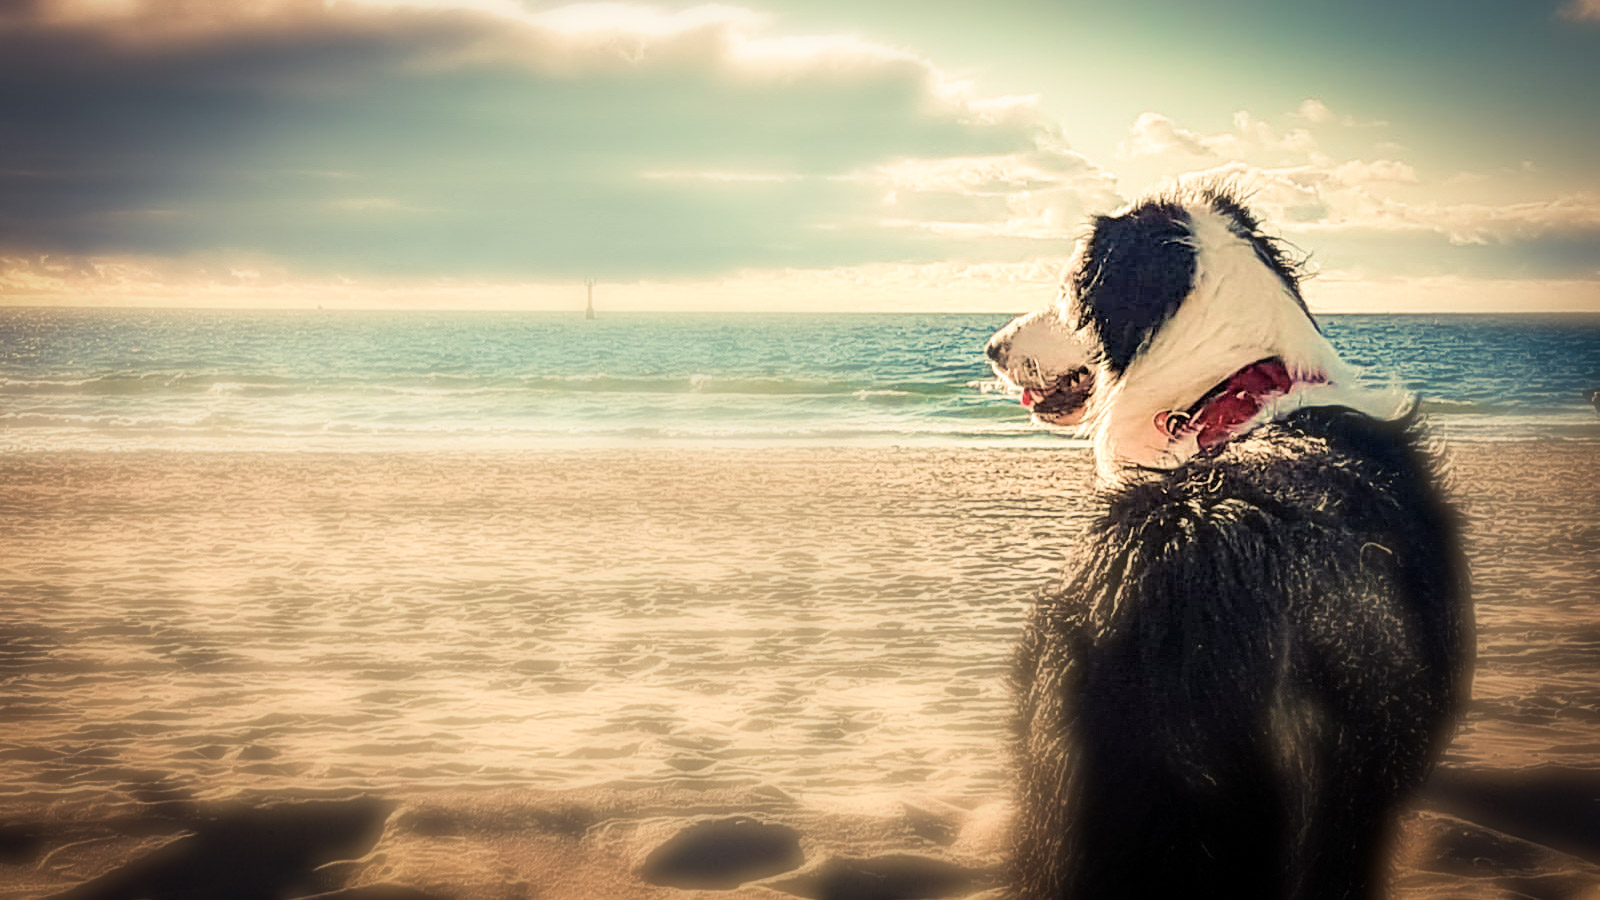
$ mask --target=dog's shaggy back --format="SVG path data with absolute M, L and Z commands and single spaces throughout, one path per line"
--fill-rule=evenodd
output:
M 1380 884 L 1385 841 L 1397 801 L 1420 785 L 1443 746 L 1453 710 L 1465 695 L 1471 629 L 1456 522 L 1430 482 L 1430 461 L 1407 422 L 1383 422 L 1344 408 L 1307 408 L 1231 442 L 1220 452 L 1110 489 L 1104 513 L 1084 537 L 1062 585 L 1039 600 L 1026 628 L 1017 674 L 1021 699 L 1017 735 L 1021 782 L 1014 874 L 1015 892 L 1026 898 L 1350 898 L 1371 896 Z

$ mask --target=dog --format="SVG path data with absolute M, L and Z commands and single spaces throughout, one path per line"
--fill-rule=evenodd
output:
M 1085 430 L 1093 439 L 1100 514 L 1071 554 L 1063 579 L 1035 600 L 1018 653 L 1015 751 L 1019 782 L 1012 866 L 1013 892 L 1020 898 L 1366 898 L 1382 894 L 1389 841 L 1401 803 L 1422 784 L 1441 752 L 1470 687 L 1472 622 L 1458 520 L 1436 485 L 1436 462 L 1408 394 L 1368 382 L 1339 358 L 1301 298 L 1299 266 L 1226 185 L 1153 195 L 1091 222 L 1054 306 L 1011 322 L 988 342 L 987 357 L 1039 422 Z

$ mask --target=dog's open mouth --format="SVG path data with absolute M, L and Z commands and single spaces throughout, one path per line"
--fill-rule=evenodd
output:
M 1094 382 L 1090 370 L 1085 367 L 1080 367 L 1068 373 L 1046 388 L 1024 388 L 1021 403 L 1028 408 L 1035 418 L 1053 425 L 1075 425 L 1082 419 L 1085 406 L 1093 390 Z

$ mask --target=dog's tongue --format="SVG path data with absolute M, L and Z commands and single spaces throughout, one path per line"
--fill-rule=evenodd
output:
M 1021 398 L 1021 405 L 1027 407 L 1031 407 L 1035 396 L 1031 389 L 1024 388 Z

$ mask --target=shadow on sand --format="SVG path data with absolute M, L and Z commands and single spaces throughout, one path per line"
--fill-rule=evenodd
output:
M 906 808 L 900 820 L 862 821 L 804 812 L 786 798 L 752 792 L 741 797 L 504 793 L 492 795 L 397 802 L 373 797 L 272 802 L 252 807 L 173 803 L 147 805 L 140 813 L 95 821 L 0 823 L 0 882 L 23 884 L 26 896 L 49 896 L 66 900 L 188 900 L 194 898 L 361 900 L 426 900 L 456 896 L 501 896 L 512 885 L 528 896 L 673 896 L 683 890 L 727 890 L 727 896 L 791 896 L 835 900 L 989 896 L 998 884 L 1004 841 L 967 841 L 975 822 L 968 811 Z M 1600 771 L 1536 767 L 1520 771 L 1440 770 L 1431 781 L 1418 810 L 1403 822 L 1393 898 L 1520 897 L 1538 900 L 1576 900 L 1600 894 Z M 102 841 L 106 858 L 83 857 L 82 846 Z M 71 886 L 69 871 L 96 873 Z

